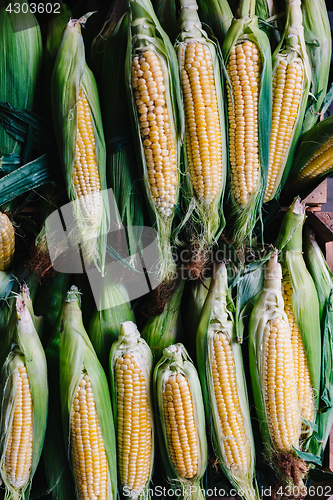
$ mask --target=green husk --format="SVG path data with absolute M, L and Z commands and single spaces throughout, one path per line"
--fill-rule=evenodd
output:
M 182 329 L 180 311 L 180 305 L 182 298 L 185 282 L 186 281 L 182 280 L 167 303 L 162 313 L 158 315 L 149 317 L 145 323 L 142 332 L 142 336 L 149 346 L 152 352 L 155 362 L 159 360 L 163 354 L 164 348 L 177 342 Z
M 106 154 L 97 87 L 94 77 L 85 62 L 85 52 L 83 40 L 81 33 L 81 24 L 84 24 L 89 14 L 77 20 L 70 20 L 63 33 L 52 75 L 51 86 L 53 117 L 55 131 L 68 197 L 73 202 L 73 211 L 77 226 L 74 230 L 74 240 L 81 244 L 82 253 L 87 265 L 93 262 L 104 273 L 107 234 L 109 229 L 109 219 L 108 202 L 106 194 Z M 86 197 L 80 199 L 76 198 L 74 185 L 72 177 L 73 175 L 78 123 L 77 105 L 80 88 L 87 99 L 90 109 L 95 140 L 96 154 L 101 190 L 98 200 L 100 207 L 97 220 L 92 222 L 82 203 Z
M 203 399 L 198 375 L 189 357 L 185 348 L 182 344 L 178 343 L 165 348 L 163 352 L 163 356 L 154 369 L 153 380 L 153 388 L 155 399 L 155 411 L 157 416 L 156 423 L 160 448 L 165 471 L 168 481 L 173 488 L 178 490 L 179 497 L 184 499 L 203 500 L 204 498 L 201 481 L 207 465 L 207 446 L 205 428 L 205 417 Z M 194 413 L 195 426 L 197 430 L 198 448 L 198 472 L 193 478 L 189 479 L 182 478 L 176 469 L 171 459 L 166 431 L 162 394 L 164 389 L 166 379 L 171 375 L 175 375 L 179 373 L 183 374 L 187 379 L 192 397 L 192 402 Z
M 109 479 L 108 483 L 107 498 L 116 499 L 117 495 L 117 474 L 115 457 L 116 453 L 116 448 L 114 428 L 109 390 L 106 376 L 98 360 L 88 336 L 83 326 L 81 311 L 79 305 L 79 294 L 76 287 L 72 287 L 67 295 L 62 314 L 59 351 L 59 370 L 63 435 L 67 455 L 72 468 L 70 431 L 71 409 L 73 402 L 82 374 L 87 374 L 90 379 L 101 432 L 108 464 Z
M 322 353 L 321 376 L 321 383 L 319 405 L 318 411 L 316 419 L 317 430 L 311 437 L 308 447 L 309 452 L 322 457 L 325 448 L 333 421 L 333 345 L 333 275 L 326 261 L 311 229 L 307 227 L 304 233 L 303 238 L 304 259 L 315 284 L 319 301 L 320 317 L 322 333 Z
M 330 24 L 327 11 L 326 2 L 323 0 L 302 0 L 301 5 L 303 17 L 303 22 L 306 46 L 309 57 L 312 70 L 310 93 L 307 104 L 308 108 L 303 123 L 303 133 L 311 129 L 316 123 L 321 112 L 321 108 L 326 95 L 327 88 L 329 77 L 332 48 L 332 40 Z
M 208 291 L 210 284 L 210 278 L 206 278 L 203 282 L 199 280 L 188 280 L 188 286 L 189 288 L 187 301 L 183 309 L 183 313 L 184 317 L 183 322 L 186 326 L 186 329 L 184 333 L 185 337 L 184 341 L 189 354 L 192 359 L 196 359 L 196 352 L 194 339 L 196 338 L 198 327 L 202 310 Z
M 319 406 L 316 421 L 317 430 L 311 435 L 308 447 L 308 451 L 318 456 L 323 460 L 323 453 L 327 444 L 333 422 L 333 400 L 332 396 L 333 392 L 333 288 L 332 288 L 325 306 L 323 318 L 323 334 L 322 355 L 321 378 L 321 382 Z
M 104 291 L 104 295 L 103 300 L 108 307 L 102 310 L 95 309 L 89 324 L 88 334 L 100 362 L 107 373 L 109 362 L 109 354 L 111 346 L 114 342 L 118 340 L 121 324 L 126 321 L 134 321 L 134 317 L 131 309 L 129 300 L 125 287 L 120 284 L 108 283 Z
M 333 274 L 329 267 L 325 258 L 316 240 L 314 231 L 308 226 L 306 226 L 303 236 L 303 248 L 304 252 L 303 254 L 306 265 L 312 277 L 317 291 L 320 311 L 320 318 L 322 323 L 324 317 L 325 311 L 333 285 Z
M 151 431 L 148 430 L 150 437 L 147 436 L 147 430 L 142 428 L 132 430 L 135 436 L 137 432 L 144 433 L 144 436 L 152 441 L 144 444 L 139 443 L 139 446 L 146 446 L 151 450 L 151 454 L 148 479 L 146 483 L 142 489 L 138 490 L 133 489 L 129 484 L 122 483 L 122 490 L 128 498 L 135 499 L 146 500 L 150 498 L 149 487 L 153 471 L 154 455 L 154 438 L 153 405 L 151 397 L 151 381 L 153 362 L 153 357 L 150 348 L 142 338 L 135 324 L 131 321 L 127 321 L 121 324 L 119 338 L 112 346 L 110 353 L 110 366 L 111 390 L 114 415 L 114 420 L 118 425 L 118 414 L 117 410 L 120 405 L 123 406 L 125 397 L 125 390 L 121 394 L 117 389 L 117 359 L 128 353 L 135 357 L 135 361 L 140 370 L 141 374 L 144 376 L 147 401 L 144 403 L 145 393 L 141 390 L 140 403 L 145 404 L 148 406 L 149 416 Z M 131 464 L 131 458 L 135 458 L 135 451 L 127 452 L 123 449 L 124 455 L 128 457 Z M 121 449 L 118 441 L 119 453 Z M 118 440 L 122 435 L 118 434 Z
M 89 64 L 96 78 L 98 85 L 102 80 L 104 71 L 103 66 L 104 54 L 107 46 L 109 38 L 113 37 L 114 33 L 126 12 L 128 6 L 126 1 L 122 0 L 116 0 L 110 4 L 110 8 L 104 23 L 100 31 L 92 41 L 89 56 Z M 120 56 L 119 52 L 123 51 L 124 47 L 119 45 L 118 48 L 119 59 L 120 61 Z M 109 76 L 111 80 L 114 77 L 113 72 L 109 70 Z M 115 95 L 118 91 L 116 87 L 113 88 Z M 121 80 L 123 83 L 123 74 Z M 117 65 L 117 57 L 115 63 Z M 101 94 L 101 101 L 103 96 Z M 110 66 L 111 69 L 114 66 Z
M 75 495 L 75 488 L 67 456 L 67 452 L 64 441 L 61 437 L 63 434 L 61 408 L 60 381 L 59 372 L 59 359 L 60 337 L 63 307 L 58 316 L 50 339 L 45 350 L 47 359 L 48 371 L 53 374 L 49 379 L 49 389 L 50 393 L 48 418 L 43 453 L 43 459 L 47 485 L 53 500 L 72 500 Z
M 185 212 L 185 228 L 188 223 L 190 243 L 194 255 L 206 254 L 219 237 L 225 225 L 225 219 L 223 213 L 223 200 L 227 171 L 227 153 L 226 146 L 225 113 L 223 103 L 223 84 L 222 71 L 223 63 L 220 50 L 216 40 L 211 40 L 203 29 L 197 13 L 198 6 L 195 0 L 180 0 L 181 11 L 179 19 L 180 32 L 175 44 L 175 50 L 177 54 L 180 78 L 182 80 L 182 59 L 188 43 L 197 42 L 206 47 L 209 51 L 213 66 L 221 137 L 221 164 L 215 165 L 222 170 L 219 189 L 214 199 L 210 202 L 206 201 L 203 197 L 199 197 L 191 177 L 191 170 L 197 170 L 191 162 L 186 150 L 185 140 L 183 145 L 184 181 L 183 197 Z M 207 174 L 212 183 L 211 189 L 214 183 L 213 174 Z M 185 130 L 190 127 L 185 116 Z M 215 158 L 210 157 L 208 161 L 213 162 Z M 214 170 L 212 165 L 210 171 Z
M 26 3 L 25 0 L 18 0 L 17 5 L 18 9 L 12 6 L 12 12 L 6 11 L 7 3 L 1 0 L 0 5 L 0 52 L 2 55 L 2 59 L 0 67 L 0 102 L 8 102 L 16 108 L 21 110 L 26 109 L 32 109 L 38 90 L 38 80 L 40 72 L 42 59 L 42 42 L 40 28 L 35 16 L 30 12 L 29 8 L 27 13 L 23 7 Z M 22 145 L 17 142 L 14 138 L 8 135 L 0 123 L 0 157 L 5 154 L 14 153 L 20 154 L 22 150 Z
M 1 403 L 1 413 L 0 468 L 1 478 L 6 488 L 6 498 L 14 500 L 29 499 L 32 480 L 36 470 L 41 455 L 45 434 L 48 409 L 48 398 L 47 369 L 45 355 L 28 308 L 21 295 L 18 294 L 6 334 L 1 337 L 0 360 L 2 368 L 0 390 L 2 396 Z M 17 380 L 17 367 L 21 361 L 25 365 L 29 381 L 33 407 L 33 435 L 32 466 L 28 480 L 21 488 L 12 487 L 5 472 L 5 454 L 11 427 L 16 400 L 15 396 Z
M 221 45 L 225 38 L 227 32 L 230 27 L 233 17 L 233 15 L 227 0 L 211 0 L 209 3 L 205 0 L 197 0 L 199 8 L 199 16 L 203 23 L 210 27 Z
M 246 500 L 259 499 L 258 485 L 253 483 L 255 475 L 255 450 L 250 419 L 249 405 L 240 343 L 238 341 L 235 327 L 233 306 L 229 296 L 227 269 L 226 264 L 221 264 L 215 268 L 209 291 L 204 304 L 197 333 L 197 358 L 200 378 L 203 392 L 206 414 L 215 453 L 219 459 L 219 463 L 224 473 L 236 490 L 244 492 L 239 495 Z M 241 428 L 244 424 L 247 442 L 246 446 L 251 456 L 250 461 L 246 470 L 239 470 L 237 466 L 229 463 L 226 454 L 225 443 L 231 442 L 236 438 L 231 435 L 226 435 L 222 428 L 215 395 L 212 369 L 213 355 L 213 341 L 216 333 L 224 333 L 227 337 L 229 343 L 232 350 L 236 381 L 236 387 L 241 411 L 236 410 L 236 418 Z
M 234 19 L 224 41 L 222 48 L 222 52 L 226 65 L 233 46 L 240 42 L 250 40 L 256 44 L 261 54 L 262 62 L 262 68 L 258 104 L 258 136 L 259 158 L 259 172 L 257 186 L 247 203 L 240 205 L 236 200 L 232 191 L 230 195 L 231 218 L 233 219 L 233 228 L 231 235 L 234 244 L 237 248 L 243 246 L 248 237 L 251 246 L 252 236 L 252 232 L 258 217 L 261 217 L 261 208 L 267 179 L 269 155 L 269 148 L 271 121 L 272 95 L 272 74 L 271 51 L 267 35 L 258 28 L 258 19 L 255 15 L 255 2 L 252 0 L 242 0 L 240 4 L 240 19 Z
M 272 62 L 273 75 L 274 75 L 280 61 L 293 62 L 296 58 L 303 68 L 303 73 L 302 92 L 295 122 L 294 122 L 292 134 L 282 160 L 276 166 L 274 159 L 272 167 L 278 167 L 279 171 L 273 187 L 272 193 L 268 195 L 267 201 L 279 196 L 281 190 L 287 178 L 293 162 L 295 151 L 301 131 L 308 96 L 311 82 L 311 69 L 304 38 L 304 29 L 302 25 L 302 18 L 301 1 L 287 0 L 286 7 L 286 22 L 284 32 L 280 42 L 273 55 Z
M 44 321 L 44 331 L 43 344 L 46 345 L 55 326 L 69 287 L 69 282 L 70 278 L 69 274 L 61 273 L 56 273 L 53 277 L 43 282 L 39 289 L 34 302 L 34 308 L 37 315 L 43 317 Z
M 153 201 L 150 189 L 148 172 L 143 145 L 141 139 L 137 108 L 131 82 L 131 69 L 133 57 L 148 49 L 156 53 L 159 58 L 164 76 L 165 96 L 169 112 L 170 126 L 175 145 L 177 174 L 178 179 L 175 198 L 177 204 L 180 178 L 179 168 L 180 156 L 180 148 L 183 132 L 183 119 L 179 80 L 176 56 L 170 41 L 160 25 L 149 0 L 131 0 L 129 14 L 130 18 L 126 59 L 125 66 L 125 78 L 128 91 L 128 97 L 131 114 L 133 131 L 137 146 L 138 160 L 142 170 L 141 177 L 143 178 L 148 207 L 150 211 L 151 223 L 157 229 L 160 260 L 157 271 L 158 276 L 162 279 L 171 278 L 176 268 L 172 255 L 171 241 L 170 240 L 173 220 L 176 209 L 176 204 L 169 215 L 160 213 Z
M 329 142 L 332 141 L 333 131 L 333 116 L 330 116 L 312 127 L 312 129 L 303 134 L 299 141 L 295 158 L 288 178 L 288 182 L 284 190 L 284 196 L 294 196 L 314 188 L 320 182 L 333 173 L 333 145 L 329 146 Z M 308 162 L 317 157 L 319 148 L 326 142 L 331 151 L 327 155 L 328 161 L 323 172 L 319 173 L 315 172 L 312 176 L 308 175 L 304 175 L 304 171 Z
M 103 63 L 101 100 L 105 127 L 105 136 L 107 151 L 107 182 L 108 188 L 112 188 L 120 218 L 116 222 L 126 233 L 128 244 L 129 255 L 133 258 L 137 250 L 140 237 L 141 228 L 144 224 L 144 208 L 143 192 L 138 176 L 138 167 L 131 130 L 130 112 L 128 106 L 126 84 L 124 78 L 126 51 L 129 23 L 129 14 L 121 18 L 105 45 Z
M 176 4 L 175 0 L 152 0 L 152 4 L 154 8 L 157 17 L 162 27 L 167 34 L 173 44 L 178 34 L 177 25 L 177 13 Z
M 63 31 L 69 21 L 71 16 L 71 12 L 68 6 L 64 3 L 59 3 L 59 14 L 55 15 L 51 15 L 47 24 L 47 32 L 43 56 L 44 60 L 43 73 L 43 115 L 48 116 L 51 111 L 51 94 L 50 90 L 51 82 L 51 77 L 58 49 L 61 42 Z

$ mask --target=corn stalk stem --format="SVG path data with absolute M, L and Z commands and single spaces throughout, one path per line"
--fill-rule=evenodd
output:
M 254 0 L 241 0 L 240 5 L 240 18 L 252 17 L 255 16 L 255 7 L 256 1 Z

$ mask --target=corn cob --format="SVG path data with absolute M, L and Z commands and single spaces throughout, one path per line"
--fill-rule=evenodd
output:
M 93 76 L 85 62 L 84 46 L 81 31 L 81 26 L 86 20 L 86 16 L 78 20 L 70 20 L 65 29 L 58 52 L 52 76 L 51 85 L 53 116 L 56 136 L 65 179 L 68 197 L 73 201 L 73 211 L 77 228 L 72 229 L 76 242 L 81 239 L 83 255 L 87 265 L 93 261 L 98 268 L 103 270 L 106 250 L 106 238 L 109 223 L 108 204 L 102 191 L 106 189 L 105 152 L 105 146 L 96 84 Z
M 302 230 L 305 217 L 305 204 L 296 199 L 289 209 L 282 223 L 277 243 L 277 248 L 282 251 L 283 286 L 285 294 L 285 311 L 288 317 L 292 337 L 294 361 L 296 369 L 295 374 L 298 387 L 298 396 L 304 421 L 302 428 L 303 434 L 311 432 L 310 422 L 314 422 L 318 405 L 318 396 L 320 389 L 321 352 L 321 337 L 318 296 L 312 278 L 306 267 L 302 254 Z M 283 238 L 287 240 L 286 244 L 281 243 Z
M 215 268 L 209 291 L 203 307 L 197 334 L 197 355 L 200 377 L 203 390 L 207 421 L 210 425 L 214 449 L 222 469 L 228 478 L 238 491 L 242 491 L 241 496 L 245 499 L 259 499 L 257 486 L 253 486 L 255 455 L 255 450 L 250 421 L 250 417 L 241 350 L 240 345 L 237 340 L 232 312 L 227 304 L 228 298 L 227 269 L 225 263 Z
M 330 65 L 332 50 L 332 41 L 330 24 L 327 11 L 326 2 L 323 0 L 319 0 L 315 2 L 311 0 L 302 0 L 301 5 L 302 10 L 304 31 L 307 51 L 309 56 L 312 72 L 311 78 L 310 95 L 308 102 L 308 108 L 303 123 L 303 133 L 311 129 L 317 122 L 326 93 L 329 77 Z
M 178 61 L 183 95 L 185 115 L 185 138 L 184 159 L 188 189 L 188 202 L 190 215 L 191 229 L 198 222 L 199 249 L 194 251 L 199 253 L 202 248 L 207 249 L 215 240 L 223 229 L 225 224 L 221 202 L 225 188 L 227 158 L 223 102 L 222 79 L 219 63 L 218 50 L 215 43 L 209 39 L 206 33 L 203 29 L 196 11 L 198 7 L 195 0 L 180 0 L 181 12 L 179 20 L 180 32 L 175 45 Z
M 0 69 L 0 102 L 8 102 L 17 109 L 22 110 L 26 109 L 31 110 L 38 90 L 38 81 L 41 68 L 42 58 L 42 42 L 40 28 L 35 16 L 31 12 L 29 8 L 27 13 L 25 9 L 26 3 L 24 0 L 18 0 L 16 9 L 10 13 L 5 2 L 0 2 L 0 52 L 2 55 L 2 61 Z M 5 154 L 14 153 L 20 155 L 21 149 L 20 142 L 15 139 L 7 133 L 0 123 L 0 158 Z
M 295 196 L 316 186 L 319 182 L 332 173 L 333 165 L 333 117 L 330 116 L 317 124 L 310 130 L 302 135 L 299 141 L 296 154 L 293 163 L 288 179 L 288 184 L 284 189 L 283 194 L 287 197 Z
M 118 471 L 123 491 L 131 498 L 146 498 L 152 473 L 154 450 L 153 419 L 153 412 L 150 389 L 150 384 L 152 369 L 152 354 L 148 346 L 140 336 L 136 326 L 133 322 L 127 321 L 121 324 L 119 339 L 112 346 L 110 354 L 110 367 L 114 414 L 117 429 Z
M 162 450 L 162 457 L 168 480 L 176 488 L 181 488 L 183 498 L 202 499 L 203 495 L 200 485 L 202 477 L 205 471 L 207 462 L 207 443 L 206 443 L 204 410 L 200 384 L 197 373 L 187 354 L 183 344 L 175 344 L 164 349 L 163 356 L 156 366 L 154 372 L 154 392 L 158 419 L 157 424 L 159 443 Z
M 31 482 L 37 467 L 42 450 L 46 427 L 48 396 L 46 359 L 29 311 L 21 295 L 18 295 L 9 326 L 5 334 L 2 338 L 1 353 L 1 392 L 2 396 L 0 422 L 1 433 L 0 448 L 0 474 L 6 490 L 6 497 L 15 500 L 29 497 Z
M 329 268 L 312 231 L 307 226 L 303 240 L 304 259 L 315 284 L 318 295 L 322 335 L 321 385 L 320 389 L 318 409 L 316 420 L 317 429 L 312 433 L 307 451 L 323 458 L 323 451 L 326 446 L 333 421 L 333 408 L 331 395 L 333 387 L 333 324 L 333 274 Z
M 116 498 L 117 484 L 115 455 L 116 453 L 115 438 L 110 398 L 106 376 L 99 362 L 82 324 L 82 317 L 78 302 L 78 292 L 76 287 L 72 287 L 67 296 L 62 315 L 62 326 L 60 335 L 59 358 L 59 367 L 62 420 L 65 446 L 73 473 L 78 500 L 97 498 L 111 500 Z
M 267 178 L 269 145 L 267 137 L 267 133 L 271 125 L 271 59 L 269 42 L 265 34 L 258 27 L 258 21 L 254 13 L 255 2 L 251 0 L 242 0 L 241 5 L 241 19 L 234 19 L 222 47 L 222 51 L 226 64 L 229 80 L 227 85 L 228 99 L 229 155 L 231 168 L 230 177 L 230 184 L 232 214 L 235 218 L 232 236 L 236 247 L 243 245 L 245 238 L 250 237 L 262 203 L 263 191 L 266 185 Z
M 281 290 L 282 270 L 277 261 L 277 250 L 272 255 L 267 265 L 264 286 L 256 302 L 250 317 L 249 328 L 249 354 L 251 378 L 255 405 L 267 458 L 273 463 L 284 481 L 291 482 L 293 478 L 288 478 L 283 469 L 283 462 L 279 461 L 280 454 L 287 454 L 294 467 L 294 471 L 298 471 L 298 479 L 302 478 L 302 470 L 304 466 L 301 460 L 296 457 L 296 451 L 299 447 L 301 432 L 301 413 L 297 395 L 297 386 L 290 331 L 287 317 L 285 313 Z
M 160 256 L 160 266 L 159 273 L 162 278 L 169 277 L 175 266 L 171 253 L 170 240 L 171 228 L 179 191 L 179 149 L 182 136 L 183 120 L 181 113 L 179 78 L 176 68 L 177 62 L 171 43 L 162 29 L 154 13 L 150 0 L 135 0 L 130 3 L 130 18 L 129 41 L 126 59 L 126 79 L 129 91 L 129 101 L 133 110 L 132 117 L 135 137 L 139 147 L 145 190 L 153 222 L 156 223 L 159 240 Z
M 301 2 L 293 0 L 287 3 L 287 19 L 284 34 L 273 56 L 273 97 L 272 124 L 270 140 L 269 163 L 267 184 L 264 201 L 266 202 L 278 195 L 291 166 L 295 149 L 301 130 L 311 78 L 311 69 L 306 50 L 302 20 Z
M 13 226 L 7 215 L 3 213 L 0 213 L 0 271 L 4 271 L 8 269 L 12 264 L 13 259 L 15 250 L 15 235 Z

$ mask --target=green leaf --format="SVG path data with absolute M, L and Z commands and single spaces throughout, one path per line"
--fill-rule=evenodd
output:
M 314 454 L 300 451 L 293 447 L 294 450 L 298 456 L 306 462 L 310 462 L 315 464 L 321 466 L 322 462 L 321 458 Z
M 50 152 L 43 155 L 35 160 L 12 172 L 0 179 L 0 205 L 12 200 L 28 191 L 35 189 L 44 184 L 53 180 L 57 180 L 61 182 L 61 178 L 56 169 L 58 165 L 57 158 L 57 154 L 54 152 Z

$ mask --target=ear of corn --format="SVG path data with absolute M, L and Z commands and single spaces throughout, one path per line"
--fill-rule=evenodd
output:
M 1 417 L 0 426 L 1 430 L 0 449 L 0 474 L 6 490 L 6 497 L 16 500 L 29 497 L 31 482 L 37 467 L 41 455 L 46 428 L 48 401 L 47 370 L 45 355 L 28 309 L 20 294 L 16 300 L 9 327 L 2 337 L 1 354 Z
M 66 26 L 58 52 L 52 76 L 51 85 L 53 117 L 57 140 L 68 196 L 73 203 L 73 211 L 77 227 L 76 233 L 73 238 L 82 242 L 82 252 L 87 265 L 93 261 L 103 272 L 106 248 L 106 240 L 109 224 L 108 204 L 106 197 L 106 173 L 105 169 L 106 159 L 105 146 L 99 102 L 95 79 L 85 62 L 84 46 L 81 31 L 81 23 L 85 23 L 86 17 L 76 20 L 71 20 Z
M 332 51 L 332 41 L 330 24 L 327 11 L 326 2 L 322 0 L 314 2 L 310 0 L 302 0 L 301 4 L 306 47 L 309 57 L 312 71 L 310 91 L 312 95 L 308 100 L 308 105 L 314 95 L 314 99 L 304 118 L 303 125 L 303 133 L 311 129 L 317 122 L 326 93 L 329 76 L 331 55 Z
M 201 480 L 207 466 L 207 446 L 205 430 L 205 418 L 203 402 L 200 384 L 197 373 L 182 344 L 175 344 L 164 349 L 163 356 L 156 366 L 154 372 L 154 394 L 156 405 L 158 438 L 167 479 L 175 487 L 180 488 L 185 498 L 200 499 L 204 498 L 201 487 Z
M 167 303 L 162 313 L 158 315 L 149 317 L 144 325 L 142 332 L 142 336 L 149 346 L 152 352 L 155 362 L 156 362 L 162 357 L 164 348 L 177 342 L 183 330 L 180 311 L 180 306 L 183 294 L 185 282 L 186 281 L 182 280 Z
M 307 226 L 303 240 L 304 259 L 315 284 L 318 295 L 319 303 L 322 334 L 322 350 L 321 381 L 319 405 L 316 421 L 317 429 L 311 436 L 308 448 L 309 452 L 322 457 L 329 435 L 333 421 L 333 402 L 332 398 L 333 390 L 333 302 L 333 276 L 330 270 L 312 231 Z
M 293 348 L 295 363 L 298 367 L 296 374 L 298 386 L 298 393 L 302 411 L 302 417 L 308 422 L 313 422 L 315 418 L 315 410 L 318 406 L 318 398 L 320 391 L 321 353 L 321 337 L 319 305 L 316 289 L 310 274 L 307 269 L 302 254 L 302 231 L 305 218 L 305 205 L 297 200 L 290 206 L 285 218 L 285 225 L 281 229 L 285 235 L 289 233 L 290 238 L 282 249 L 283 284 L 285 301 L 285 310 L 287 314 L 292 335 Z M 291 237 L 289 222 L 293 227 L 297 218 L 299 223 Z M 304 432 L 308 425 L 305 421 Z
M 252 231 L 257 218 L 260 213 L 267 179 L 269 151 L 269 132 L 271 125 L 271 55 L 269 43 L 266 35 L 258 27 L 258 21 L 254 13 L 255 1 L 245 0 L 241 2 L 241 18 L 233 20 L 222 47 L 223 56 L 225 61 L 229 79 L 227 84 L 228 98 L 229 155 L 230 165 L 230 197 L 231 215 L 234 219 L 232 238 L 237 248 L 242 245 L 247 237 L 251 238 Z
M 292 168 L 289 175 L 288 182 L 284 190 L 285 196 L 296 196 L 305 191 L 314 187 L 322 180 L 330 175 L 333 170 L 333 117 L 330 116 L 317 124 L 310 130 L 301 136 L 297 149 L 297 153 L 294 159 Z
M 7 215 L 4 213 L 0 213 L 0 272 L 8 270 L 11 266 L 13 261 L 15 250 L 15 235 L 13 226 Z
M 73 473 L 77 495 L 80 500 L 97 497 L 113 500 L 117 495 L 116 449 L 111 404 L 107 380 L 105 375 L 82 324 L 82 317 L 78 302 L 78 292 L 76 287 L 72 287 L 67 296 L 63 311 L 60 337 L 59 368 L 62 420 L 65 446 Z
M 152 475 L 154 454 L 153 411 L 151 396 L 152 354 L 146 342 L 141 338 L 136 326 L 132 321 L 127 321 L 121 324 L 119 339 L 112 346 L 110 354 L 110 369 L 113 400 L 114 418 L 116 423 L 118 472 L 123 491 L 131 498 L 147 498 L 150 480 Z
M 186 174 L 185 181 L 188 191 L 188 208 L 190 215 L 190 230 L 198 232 L 199 247 L 198 254 L 203 247 L 206 251 L 211 244 L 215 242 L 225 225 L 222 207 L 222 200 L 226 181 L 227 163 L 227 157 L 223 100 L 222 74 L 220 67 L 221 63 L 216 43 L 209 39 L 206 32 L 202 28 L 197 12 L 198 7 L 195 0 L 181 0 L 181 13 L 179 18 L 180 34 L 177 39 L 175 47 L 177 53 L 184 105 L 185 123 L 184 161 Z
M 121 220 L 116 222 L 122 224 L 127 236 L 129 255 L 134 257 L 140 240 L 139 231 L 144 224 L 145 206 L 143 195 L 143 187 L 138 180 L 138 170 L 139 166 L 135 154 L 134 143 L 131 133 L 130 112 L 127 100 L 127 90 L 124 76 L 129 24 L 129 14 L 127 13 L 118 23 L 112 34 L 108 39 L 105 46 L 103 62 L 102 87 L 101 97 L 103 118 L 105 126 L 105 137 L 107 149 L 107 179 L 108 187 L 112 188 Z
M 89 325 L 88 334 L 97 355 L 105 371 L 108 371 L 109 361 L 109 354 L 111 346 L 118 339 L 121 323 L 134 320 L 126 290 L 124 287 L 119 284 L 108 283 L 104 291 L 104 301 L 107 301 L 109 307 L 99 311 L 96 309 L 93 314 Z
M 24 7 L 27 3 L 23 0 L 19 0 L 17 12 L 12 11 L 11 13 L 6 10 L 7 5 L 4 1 L 0 5 L 0 31 L 1 35 L 0 44 L 0 52 L 2 55 L 2 60 L 0 70 L 0 79 L 1 83 L 0 94 L 0 102 L 8 102 L 17 109 L 22 110 L 27 109 L 31 110 L 35 99 L 42 59 L 42 42 L 40 28 L 35 17 L 31 12 L 29 8 L 27 13 Z M 0 157 L 6 154 L 13 153 L 20 154 L 21 150 L 21 144 L 7 133 L 0 123 Z
M 280 266 L 277 262 L 277 253 L 275 250 L 267 266 L 263 289 L 258 298 L 251 314 L 249 326 L 249 354 L 251 378 L 255 405 L 259 422 L 262 438 L 267 456 L 274 461 L 275 456 L 280 453 L 293 453 L 293 448 L 298 449 L 301 430 L 301 417 L 297 394 L 296 377 L 292 352 L 291 334 L 288 323 L 288 319 L 284 311 L 284 305 L 281 290 L 282 271 Z
M 207 420 L 209 423 L 215 452 L 218 457 L 221 468 L 236 489 L 243 492 L 243 499 L 259 499 L 258 487 L 253 485 L 255 458 L 255 451 L 250 420 L 250 415 L 240 343 L 237 340 L 233 316 L 227 298 L 228 290 L 227 269 L 225 263 L 215 268 L 209 291 L 203 307 L 197 334 L 197 355 L 200 377 L 203 390 Z
M 160 26 L 149 0 L 135 0 L 130 3 L 130 23 L 125 72 L 126 83 L 128 87 L 129 104 L 132 111 L 132 123 L 140 157 L 146 194 L 153 224 L 156 224 L 160 253 L 159 275 L 163 278 L 170 277 L 175 267 L 171 252 L 170 238 L 172 225 L 179 192 L 179 158 L 183 127 L 183 122 L 179 80 L 176 57 L 170 41 Z
M 297 142 L 300 135 L 311 81 L 311 70 L 305 44 L 302 22 L 301 2 L 292 0 L 286 3 L 287 17 L 283 36 L 273 55 L 272 63 L 273 67 L 273 88 L 272 123 L 270 140 L 269 161 L 267 184 L 264 201 L 267 202 L 278 195 L 286 179 L 291 166 Z

